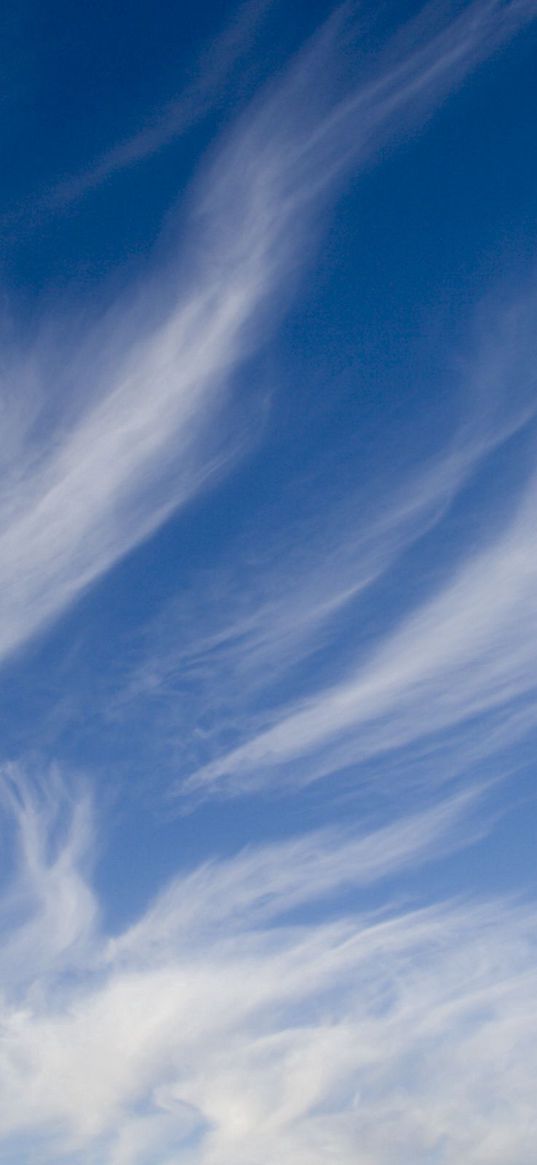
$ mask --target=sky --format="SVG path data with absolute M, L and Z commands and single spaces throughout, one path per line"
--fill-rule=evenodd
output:
M 325 0 L 242 0 L 237 4 L 6 0 L 1 16 L 3 182 L 0 191 L 0 1164 L 16 1165 L 534 1165 L 537 1133 L 537 900 L 534 759 L 537 742 L 537 67 L 537 0 L 329 3 Z

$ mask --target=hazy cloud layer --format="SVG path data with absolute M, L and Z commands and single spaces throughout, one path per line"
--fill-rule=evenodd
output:
M 536 1065 L 532 999 L 535 988 L 535 920 L 527 911 L 491 903 L 444 904 L 366 914 L 358 911 L 297 923 L 284 916 L 299 904 L 320 902 L 348 887 L 358 889 L 425 860 L 460 840 L 461 816 L 470 807 L 454 800 L 373 833 L 355 837 L 331 831 L 251 850 L 178 877 L 131 929 L 110 938 L 100 931 L 96 901 L 86 876 L 93 849 L 90 813 L 56 781 L 45 796 L 12 771 L 6 777 L 21 841 L 14 882 L 1 901 L 4 919 L 0 1126 L 3 1161 L 98 1161 L 104 1158 L 115 1165 L 194 1163 L 298 1161 L 391 1162 L 402 1157 L 453 1165 L 460 1160 L 501 1164 L 508 1149 L 529 1165 L 535 1133 L 531 1083 Z M 8 922 L 15 900 L 18 916 Z

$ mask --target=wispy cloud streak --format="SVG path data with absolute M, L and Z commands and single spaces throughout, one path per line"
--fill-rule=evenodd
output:
M 86 586 L 143 539 L 236 457 L 237 444 L 213 437 L 237 369 L 259 345 L 273 316 L 281 309 L 282 290 L 302 256 L 314 214 L 348 168 L 367 164 L 379 143 L 424 120 L 446 94 L 485 57 L 534 15 L 533 3 L 487 3 L 477 1 L 418 48 L 403 41 L 402 58 L 381 63 L 380 72 L 335 104 L 317 95 L 315 79 L 334 58 L 333 30 L 321 34 L 275 91 L 268 93 L 244 116 L 200 178 L 196 190 L 197 209 L 188 226 L 196 240 L 175 279 L 167 278 L 166 304 L 159 310 L 155 281 L 88 330 L 78 346 L 59 342 L 61 327 L 54 325 L 55 367 L 47 366 L 48 341 L 25 355 L 12 343 L 4 363 L 6 379 L 29 404 L 6 416 L 2 453 L 5 475 L 0 500 L 0 653 L 3 657 L 72 602 Z M 71 401 L 61 425 L 40 406 L 43 399 Z
M 95 1162 L 105 1157 L 113 1165 L 225 1165 L 229 1162 L 323 1162 L 334 1155 L 343 1165 L 371 1160 L 388 1165 L 395 1151 L 419 1161 L 434 1153 L 447 1165 L 463 1156 L 471 1165 L 505 1160 L 507 1139 L 521 1161 L 528 1161 L 533 1129 L 531 1082 L 536 1061 L 532 998 L 535 987 L 535 920 L 526 910 L 494 904 L 447 904 L 366 915 L 355 908 L 344 916 L 290 921 L 289 912 L 348 887 L 361 887 L 432 856 L 435 847 L 453 844 L 465 807 L 459 799 L 355 841 L 330 831 L 248 852 L 179 876 L 133 927 L 110 939 L 86 911 L 80 932 L 56 943 L 54 962 L 20 964 L 4 977 L 0 1058 L 0 1142 L 4 1160 Z M 49 853 L 47 869 L 55 871 L 55 897 L 50 906 L 38 897 L 30 924 L 15 914 L 5 932 L 16 946 L 18 929 L 59 935 L 66 896 L 75 876 L 89 901 L 93 898 L 84 872 L 94 845 L 87 827 L 83 846 L 76 805 L 59 841 L 54 816 L 41 820 L 39 842 L 35 838 L 35 804 L 15 773 L 11 775 L 19 796 L 12 803 L 23 841 L 17 882 L 34 879 L 36 851 Z
M 33 218 L 40 211 L 59 211 L 107 182 L 112 176 L 133 166 L 158 152 L 175 139 L 185 134 L 206 117 L 216 100 L 222 101 L 222 93 L 233 79 L 239 63 L 247 53 L 271 0 L 255 0 L 239 6 L 235 17 L 219 35 L 215 36 L 189 71 L 194 77 L 178 97 L 171 101 L 131 137 L 113 146 L 88 169 L 59 183 L 32 207 Z
M 511 523 L 493 543 L 468 556 L 437 594 L 423 603 L 341 681 L 317 693 L 284 713 L 276 723 L 220 760 L 208 765 L 191 779 L 188 789 L 221 779 L 244 792 L 250 775 L 256 788 L 262 780 L 272 781 L 278 766 L 316 754 L 308 774 L 311 778 L 338 767 L 399 749 L 497 709 L 515 707 L 513 739 L 536 724 L 536 653 L 535 649 L 537 564 L 533 537 L 537 494 L 532 479 Z M 522 718 L 517 702 L 524 698 L 532 702 Z M 297 769 L 308 779 L 307 761 L 305 769 Z M 474 747 L 480 737 L 474 731 Z
M 113 714 L 127 717 L 139 698 L 155 697 L 155 708 L 168 706 L 170 735 L 184 736 L 178 691 L 190 693 L 184 707 L 191 726 L 218 708 L 222 741 L 228 729 L 239 742 L 232 750 L 219 744 L 218 733 L 180 743 L 178 790 L 199 794 L 244 793 L 265 786 L 300 783 L 413 746 L 434 756 L 445 735 L 473 723 L 466 750 L 469 760 L 497 751 L 535 726 L 535 637 L 527 631 L 535 625 L 535 560 L 532 533 L 536 494 L 533 475 L 504 494 L 504 517 L 476 509 L 480 530 L 427 579 L 416 578 L 419 600 L 405 601 L 393 629 L 370 636 L 361 604 L 413 543 L 430 534 L 442 537 L 443 523 L 459 494 L 503 445 L 525 428 L 529 449 L 534 449 L 534 346 L 535 295 L 531 292 L 513 304 L 484 314 L 481 340 L 472 359 L 464 362 L 463 384 L 454 393 L 465 400 L 465 416 L 443 450 L 417 456 L 418 469 L 395 474 L 388 487 L 374 485 L 365 505 L 353 497 L 337 507 L 323 500 L 322 521 L 304 522 L 261 551 L 254 541 L 243 550 L 231 549 L 236 575 L 217 574 L 210 587 L 198 580 L 195 597 L 187 595 L 150 629 L 151 646 L 112 705 Z M 282 700 L 282 683 L 315 652 L 327 645 L 338 652 L 344 639 L 344 664 L 338 655 L 336 682 L 320 684 L 317 667 L 292 686 L 289 701 Z M 461 741 L 454 732 L 447 750 L 457 771 L 461 766 Z M 213 758 L 196 765 L 196 752 Z M 501 711 L 493 726 L 484 718 Z M 196 770 L 184 781 L 189 764 Z
M 98 819 L 90 786 L 58 769 L 0 768 L 1 884 L 0 894 L 0 1159 L 7 1165 L 317 1165 L 434 1165 L 531 1165 L 535 1151 L 537 913 L 533 907 L 487 893 L 444 900 L 436 887 L 481 880 L 494 829 L 508 835 L 494 765 L 483 780 L 478 761 L 537 725 L 537 638 L 535 290 L 484 316 L 473 359 L 449 356 L 449 405 L 445 381 L 409 405 L 409 445 L 360 465 L 311 464 L 306 458 L 275 488 L 244 498 L 216 541 L 198 527 L 201 567 L 188 561 L 182 592 L 170 564 L 162 570 L 171 608 L 154 616 L 141 649 L 131 618 L 118 618 L 106 646 L 73 665 L 80 686 L 73 696 L 53 650 L 13 672 L 15 683 L 47 674 L 68 705 L 92 691 L 91 724 L 61 741 L 85 767 L 106 751 L 108 727 L 133 782 L 146 758 L 169 753 L 155 778 L 191 807 L 197 799 L 269 791 L 255 805 L 201 806 L 194 837 L 189 816 L 167 821 L 154 872 L 179 853 L 171 878 L 149 897 L 142 850 L 162 838 L 124 788 L 113 825 L 122 830 L 119 851 L 110 852 L 109 822 Z M 231 467 L 256 435 L 257 393 L 247 393 L 241 372 L 266 341 L 289 303 L 338 191 L 390 146 L 423 126 L 442 100 L 537 14 L 537 0 L 476 0 L 446 12 L 434 4 L 361 65 L 351 10 L 340 11 L 227 130 L 197 172 L 175 226 L 175 254 L 93 319 L 49 306 L 34 344 L 5 326 L 0 441 L 0 662 L 60 615 L 96 580 Z M 134 139 L 84 179 L 80 191 L 161 145 L 172 124 Z M 275 795 L 286 789 L 314 827 L 293 834 Z M 153 693 L 177 719 L 160 738 L 149 705 Z M 370 429 L 353 441 L 338 415 L 338 449 L 365 449 Z M 123 905 L 126 870 L 120 860 L 131 839 L 137 868 Z M 212 91 L 193 90 L 185 116 L 197 117 Z M 291 441 L 267 476 L 300 450 L 293 424 Z M 259 485 L 279 433 L 251 474 Z M 416 784 L 389 782 L 408 762 Z M 463 765 L 465 790 L 442 780 Z M 223 51 L 222 72 L 233 67 L 238 44 Z M 367 774 L 387 778 L 373 796 Z M 107 712 L 95 729 L 103 687 Z M 429 765 L 426 797 L 418 776 Z M 353 792 L 366 788 L 358 815 Z

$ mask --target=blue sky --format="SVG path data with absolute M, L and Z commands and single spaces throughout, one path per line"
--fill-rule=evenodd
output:
M 471 0 L 465 4 L 293 5 L 257 0 L 236 6 L 28 3 L 3 11 L 2 355 L 0 516 L 1 924 L 0 1161 L 8 1165 L 329 1165 L 533 1165 L 535 1138 L 537 940 L 534 761 L 537 732 L 537 436 L 536 5 L 534 0 Z

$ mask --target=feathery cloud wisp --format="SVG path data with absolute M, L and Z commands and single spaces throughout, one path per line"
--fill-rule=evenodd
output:
M 412 544 L 441 525 L 448 509 L 485 461 L 525 426 L 531 442 L 534 438 L 534 345 L 535 295 L 526 298 L 486 319 L 486 343 L 465 371 L 463 398 L 474 402 L 442 452 L 422 458 L 420 470 L 398 477 L 363 506 L 345 502 L 343 515 L 324 502 L 322 524 L 301 525 L 299 538 L 266 550 L 258 571 L 240 567 L 234 591 L 224 572 L 212 586 L 219 599 L 213 604 L 211 588 L 196 587 L 196 597 L 203 613 L 199 634 L 195 604 L 178 605 L 163 622 L 163 633 L 151 626 L 152 653 L 140 663 L 121 697 L 125 706 L 140 697 L 169 692 L 170 722 L 177 715 L 177 735 L 183 733 L 174 686 L 176 676 L 194 691 L 187 710 L 220 707 L 238 743 L 232 750 L 208 739 L 208 759 L 184 782 L 189 760 L 186 744 L 181 744 L 179 791 L 223 794 L 252 791 L 283 780 L 298 783 L 410 746 L 437 748 L 441 735 L 489 713 L 502 711 L 505 739 L 519 737 L 535 720 L 535 638 L 527 632 L 535 622 L 535 559 L 532 534 L 536 484 L 531 475 L 518 495 L 515 486 L 502 524 L 493 514 L 483 526 L 478 543 L 473 537 L 416 600 L 404 607 L 394 628 L 368 641 L 359 604 Z M 335 633 L 338 618 L 345 632 L 344 678 L 325 686 L 309 679 L 285 701 L 280 694 L 285 676 Z M 486 751 L 485 739 L 498 748 L 500 723 L 484 723 L 472 733 L 471 757 Z M 353 612 L 352 634 L 344 628 L 349 611 Z M 255 541 L 244 556 L 255 560 Z
M 47 369 L 45 344 L 31 356 L 12 345 L 5 376 L 30 403 L 6 418 L 3 440 L 4 485 L 0 494 L 0 656 L 5 656 L 72 602 L 82 590 L 184 504 L 237 454 L 233 441 L 224 448 L 213 437 L 237 368 L 255 349 L 281 301 L 283 288 L 301 256 L 315 213 L 349 167 L 359 168 L 370 160 L 379 145 L 409 127 L 420 125 L 443 98 L 482 60 L 534 15 L 534 3 L 513 0 L 508 4 L 478 0 L 416 48 L 411 38 L 381 62 L 378 73 L 334 103 L 318 95 L 317 76 L 329 67 L 333 45 L 332 30 L 322 33 L 280 84 L 244 115 L 200 180 L 196 193 L 200 206 L 189 225 L 197 240 L 163 311 L 148 310 L 153 285 L 90 329 L 75 355 L 69 345 L 55 358 L 53 374 Z M 69 418 L 61 425 L 40 411 L 40 399 L 58 375 L 63 396 L 71 396 Z
M 112 939 L 101 933 L 94 912 L 66 943 L 55 920 L 74 880 L 93 898 L 84 875 L 85 853 L 76 806 L 59 842 L 51 798 L 49 821 L 36 818 L 31 792 L 10 802 L 24 839 L 17 884 L 35 881 L 35 856 L 38 851 L 41 873 L 55 878 L 55 896 L 49 905 L 38 894 L 30 921 L 11 918 L 11 943 L 17 945 L 17 930 L 39 937 L 48 929 L 55 938 L 44 965 L 18 962 L 4 978 L 0 1059 L 0 1138 L 4 1153 L 48 1161 L 94 1162 L 103 1156 L 114 1165 L 165 1165 L 176 1162 L 222 1165 L 229 1161 L 323 1161 L 334 1153 L 341 1163 L 374 1160 L 389 1165 L 395 1150 L 414 1157 L 436 1151 L 441 1161 L 500 1162 L 505 1151 L 506 1126 L 500 1096 L 509 1101 L 509 1126 L 520 1160 L 527 1160 L 531 1131 L 527 1122 L 535 1043 L 529 1001 L 535 988 L 533 920 L 525 910 L 507 910 L 498 904 L 450 905 L 311 921 L 285 916 L 346 886 L 361 887 L 433 856 L 436 847 L 453 844 L 468 806 L 453 800 L 355 841 L 330 831 L 249 852 L 178 877 L 137 923 Z M 501 1075 L 490 1056 L 491 1041 L 501 1054 Z M 86 824 L 85 846 L 93 847 Z

